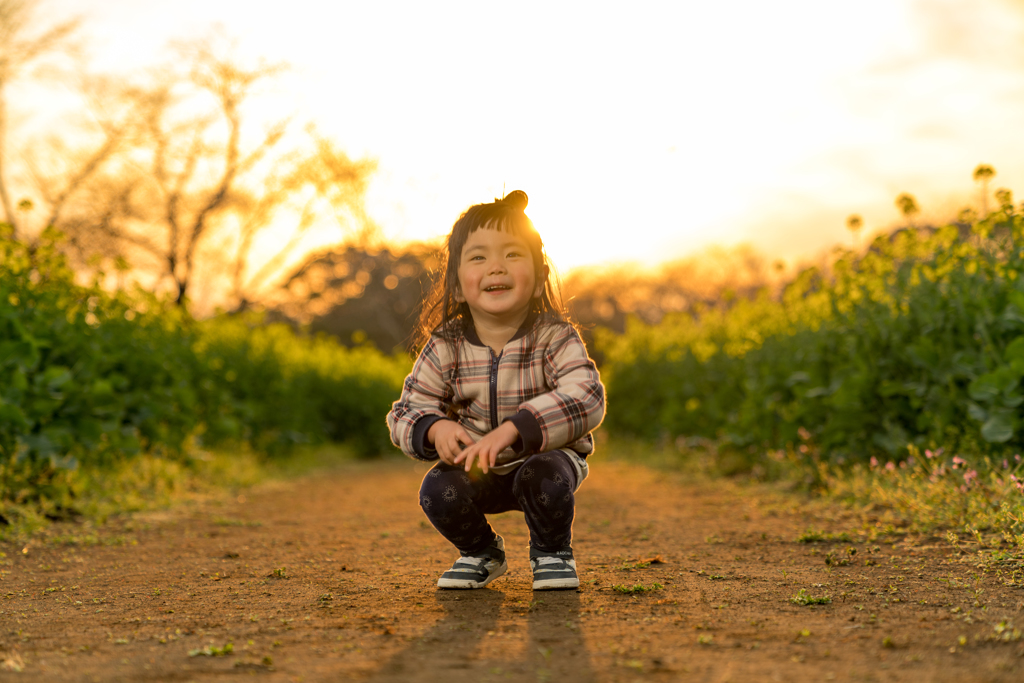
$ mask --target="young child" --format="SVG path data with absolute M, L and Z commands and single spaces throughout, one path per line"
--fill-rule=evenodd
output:
M 533 590 L 578 588 L 579 582 L 571 544 L 575 492 L 588 473 L 587 456 L 594 451 L 591 433 L 604 416 L 605 395 L 598 373 L 573 325 L 567 319 L 552 283 L 540 236 L 524 212 L 528 199 L 523 191 L 514 191 L 503 199 L 470 207 L 455 223 L 447 240 L 446 262 L 423 306 L 414 347 L 422 349 L 387 419 L 393 442 L 411 457 L 437 463 L 425 476 L 420 489 L 420 505 L 434 527 L 461 552 L 461 557 L 438 579 L 438 588 L 482 588 L 507 571 L 503 539 L 494 532 L 484 515 L 521 509 L 529 529 Z

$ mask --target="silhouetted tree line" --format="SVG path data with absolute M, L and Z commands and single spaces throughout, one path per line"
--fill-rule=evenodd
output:
M 351 346 L 369 342 L 389 354 L 406 346 L 425 291 L 439 262 L 436 248 L 422 244 L 412 244 L 399 248 L 347 244 L 337 249 L 314 254 L 289 276 L 269 302 L 272 318 L 286 320 L 315 334 L 321 332 L 338 337 L 344 343 Z
M 336 336 L 350 346 L 369 342 L 387 352 L 406 349 L 425 292 L 440 262 L 437 247 L 419 243 L 396 247 L 376 247 L 351 244 L 313 255 L 289 276 L 268 302 L 274 319 L 285 319 L 314 333 L 321 332 Z M 706 307 L 724 305 L 738 297 L 747 297 L 778 280 L 779 268 L 769 269 L 763 258 L 747 246 L 732 250 L 714 249 L 698 256 L 649 269 L 626 266 L 581 269 L 568 274 L 563 283 L 563 293 L 586 338 L 597 325 L 622 333 L 629 315 L 648 322 L 658 322 L 667 312 L 698 311 Z
M 399 247 L 377 248 L 348 244 L 336 250 L 315 254 L 287 278 L 271 303 L 274 318 L 287 320 L 312 332 L 334 335 L 350 346 L 369 342 L 388 353 L 406 348 L 422 298 L 440 261 L 437 247 L 420 243 Z M 697 255 L 651 268 L 623 265 L 580 269 L 570 272 L 562 283 L 563 295 L 588 342 L 596 326 L 623 333 L 631 316 L 647 324 L 658 324 L 666 314 L 685 312 L 697 317 L 709 309 L 727 308 L 740 299 L 748 299 L 765 289 L 777 295 L 801 272 L 810 269 L 807 292 L 813 292 L 830 283 L 832 255 L 790 270 L 780 261 L 770 263 L 749 245 L 729 249 L 713 248 Z M 956 225 L 963 240 L 970 240 L 979 212 L 970 206 L 961 210 L 954 219 L 940 222 L 916 222 L 920 207 L 914 195 L 902 193 L 894 200 L 904 222 L 885 231 L 888 241 L 896 240 L 903 231 L 931 234 L 942 225 Z M 988 182 L 995 174 L 993 167 L 983 164 L 974 169 L 973 178 L 980 186 L 980 216 L 988 216 Z M 1013 216 L 1013 195 L 1008 189 L 998 189 L 993 194 L 1000 211 Z M 858 258 L 857 235 L 864 227 L 864 218 L 855 214 L 848 217 L 845 225 L 854 235 L 854 258 Z M 877 252 L 882 246 L 873 241 L 864 249 Z

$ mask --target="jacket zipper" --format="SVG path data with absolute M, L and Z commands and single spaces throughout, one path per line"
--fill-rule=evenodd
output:
M 496 356 L 492 350 L 490 350 L 491 358 L 490 379 L 489 383 L 490 391 L 490 406 L 491 430 L 498 428 L 498 414 L 497 401 L 498 394 L 497 390 L 498 366 L 500 358 L 500 354 Z

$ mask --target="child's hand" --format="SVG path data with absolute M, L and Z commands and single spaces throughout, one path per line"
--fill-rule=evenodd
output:
M 434 422 L 430 427 L 427 434 L 427 441 L 432 443 L 441 460 L 451 466 L 458 464 L 456 458 L 463 449 L 463 446 L 469 446 L 474 444 L 474 440 L 459 423 L 452 420 L 444 419 Z
M 483 473 L 487 473 L 489 468 L 495 465 L 498 455 L 513 444 L 520 435 L 513 422 L 505 422 L 497 428 L 491 431 L 478 442 L 464 449 L 454 460 L 455 464 L 465 461 L 465 469 L 468 473 L 472 466 L 474 458 L 478 459 L 479 466 Z

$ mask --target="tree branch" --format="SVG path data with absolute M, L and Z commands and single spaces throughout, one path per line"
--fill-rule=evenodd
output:
M 63 191 L 51 200 L 51 212 L 45 224 L 46 227 L 56 226 L 60 214 L 68 198 L 84 184 L 116 150 L 120 142 L 118 137 L 108 135 L 105 143 L 96 150 L 87 160 L 79 170 L 68 182 Z
M 256 283 L 266 280 L 273 271 L 281 267 L 287 256 L 298 244 L 315 219 L 315 213 L 312 209 L 315 197 L 307 201 L 304 207 L 303 212 L 295 232 L 290 239 L 288 243 L 263 265 L 249 281 L 247 289 Z

